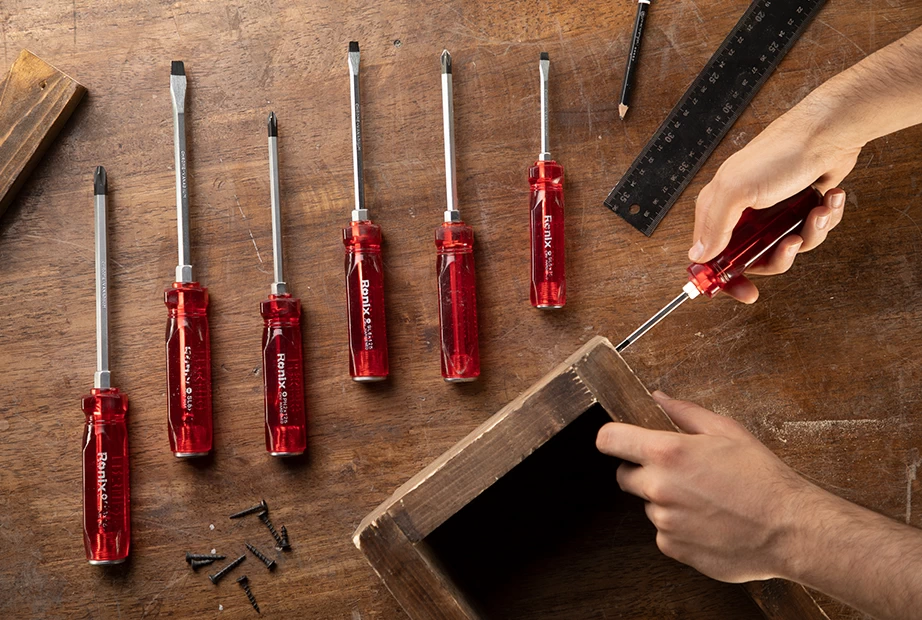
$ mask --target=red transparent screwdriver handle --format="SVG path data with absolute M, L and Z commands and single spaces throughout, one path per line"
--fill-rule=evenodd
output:
M 473 229 L 461 222 L 445 222 L 436 231 L 437 263 L 441 349 L 441 371 L 444 379 L 451 382 L 472 381 L 479 376 L 480 370 L 473 243 Z
M 300 324 L 301 310 L 300 301 L 287 294 L 272 295 L 259 306 L 265 325 L 262 342 L 265 406 L 266 449 L 273 456 L 293 456 L 302 454 L 307 448 L 301 328 Z
M 537 161 L 528 171 L 531 195 L 530 204 L 531 262 L 531 302 L 534 307 L 545 309 L 564 307 L 566 301 L 566 285 L 564 261 L 565 247 L 564 222 L 563 169 L 556 161 Z
M 165 303 L 168 309 L 168 321 L 166 329 L 166 346 L 168 385 L 168 425 L 170 448 L 177 457 L 199 456 L 206 454 L 212 449 L 212 406 L 210 344 L 207 314 L 208 298 L 207 289 L 196 282 L 186 283 L 175 282 L 165 293 Z
M 744 211 L 732 234 L 726 249 L 708 263 L 694 263 L 688 267 L 689 279 L 702 294 L 712 297 L 725 288 L 727 284 L 765 256 L 781 239 L 790 234 L 799 232 L 811 210 L 822 204 L 822 196 L 811 186 L 794 196 L 766 209 L 748 209 Z
M 113 564 L 123 562 L 129 554 L 130 540 L 130 507 L 128 442 L 126 418 L 128 404 L 127 397 L 116 388 L 93 388 L 90 395 L 83 396 L 81 405 L 86 417 L 83 443 L 83 531 L 87 559 L 92 564 Z
M 345 247 L 345 268 L 350 358 L 350 374 L 356 381 L 374 381 L 386 378 L 389 372 L 388 354 L 384 304 L 384 277 L 381 250 L 382 235 L 380 227 L 369 221 L 358 221 L 343 229 L 343 240 Z

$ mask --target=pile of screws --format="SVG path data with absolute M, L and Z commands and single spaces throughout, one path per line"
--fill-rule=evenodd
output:
M 276 530 L 269 518 L 269 509 L 264 499 L 258 504 L 229 516 L 232 520 L 256 513 L 262 523 L 266 526 L 276 543 L 276 549 L 280 551 L 289 551 L 291 547 L 288 538 L 288 532 L 284 525 L 280 527 L 281 532 Z M 187 552 L 185 558 L 194 571 L 203 566 L 209 565 L 218 560 L 223 560 L 227 556 L 215 554 L 198 554 Z M 244 553 L 215 573 L 208 575 L 209 580 L 215 585 L 238 566 L 246 559 L 246 554 Z M 270 572 L 276 568 L 276 561 L 266 555 L 256 547 L 248 542 L 244 542 L 246 548 L 267 567 Z M 236 580 L 243 590 L 256 612 L 260 613 L 259 607 L 249 585 L 249 578 L 244 574 Z

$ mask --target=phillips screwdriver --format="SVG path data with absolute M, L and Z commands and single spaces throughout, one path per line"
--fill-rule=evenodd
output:
M 748 209 L 743 212 L 724 251 L 707 263 L 693 263 L 688 268 L 689 280 L 683 287 L 683 292 L 615 347 L 620 352 L 642 336 L 665 317 L 687 300 L 703 295 L 712 298 L 753 265 L 787 235 L 799 232 L 811 210 L 822 203 L 822 197 L 817 190 L 811 187 L 767 209 Z
M 189 207 L 185 121 L 186 78 L 183 61 L 172 61 L 170 85 L 173 115 L 179 263 L 176 269 L 176 281 L 165 291 L 164 300 L 168 310 L 166 337 L 168 412 L 168 426 L 170 446 L 175 456 L 181 458 L 207 455 L 212 447 L 212 405 L 210 344 L 207 314 L 208 290 L 193 279 L 190 252 Z
M 83 442 L 83 533 L 87 559 L 91 565 L 106 565 L 123 563 L 128 556 L 130 543 L 130 514 L 128 440 L 126 422 L 128 398 L 116 388 L 111 386 L 108 353 L 108 268 L 106 203 L 107 179 L 105 168 L 100 166 L 95 169 L 94 186 L 96 304 L 97 346 L 97 369 L 94 375 L 94 386 L 90 394 L 83 397 L 81 403 L 86 419 Z
M 541 150 L 538 160 L 528 171 L 531 195 L 530 202 L 531 264 L 531 304 L 538 309 L 551 309 L 562 308 L 566 301 L 566 286 L 564 260 L 564 226 L 563 167 L 550 157 L 548 142 L 548 92 L 549 54 L 541 51 L 539 63 L 541 123 Z
M 384 303 L 384 277 L 381 250 L 382 237 L 381 228 L 370 220 L 365 204 L 359 80 L 359 67 L 360 55 L 358 43 L 352 40 L 349 44 L 348 61 L 350 76 L 350 87 L 355 203 L 350 225 L 343 229 L 343 240 L 345 247 L 345 270 L 350 358 L 350 374 L 355 382 L 374 382 L 384 380 L 389 372 Z
M 452 65 L 450 53 L 445 49 L 441 55 L 442 100 L 447 202 L 443 223 L 435 231 L 435 242 L 437 249 L 437 263 L 442 375 L 446 382 L 467 382 L 475 380 L 480 375 L 480 369 L 473 246 L 474 238 L 473 229 L 462 221 L 459 213 L 455 158 L 452 76 Z
M 274 457 L 302 455 L 306 448 L 306 425 L 305 421 L 300 300 L 290 294 L 283 274 L 278 149 L 278 127 L 276 114 L 271 112 L 268 121 L 268 132 L 274 279 L 269 297 L 259 305 L 265 328 L 262 339 L 265 406 L 266 450 Z

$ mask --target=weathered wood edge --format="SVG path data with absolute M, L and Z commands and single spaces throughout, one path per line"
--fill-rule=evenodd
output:
M 650 393 L 610 343 L 606 341 L 607 346 L 599 349 L 593 359 L 593 363 L 580 366 L 577 370 L 583 383 L 595 394 L 597 400 L 614 420 L 657 430 L 681 432 L 657 403 L 653 399 Z M 828 616 L 803 585 L 781 580 L 743 583 L 743 588 L 769 620 L 829 620 Z
M 580 381 L 574 368 L 587 363 L 597 351 L 611 346 L 604 337 L 595 337 L 525 392 L 507 405 L 400 487 L 361 522 L 354 535 L 356 542 L 360 533 L 385 513 L 389 513 L 411 541 L 421 540 L 448 518 L 477 496 L 596 402 L 595 397 Z M 487 471 L 473 471 L 466 465 L 469 460 L 480 461 L 491 456 L 497 460 L 497 467 Z M 534 440 L 525 453 L 510 450 L 510 438 L 519 438 L 523 443 L 530 435 Z M 549 399 L 547 389 L 552 383 L 557 386 L 556 395 Z M 547 415 L 537 416 L 529 414 L 536 408 L 545 408 Z
M 383 514 L 372 523 L 356 534 L 355 544 L 361 550 L 376 573 L 408 615 L 415 620 L 478 620 L 480 616 L 464 595 L 438 565 L 424 542 L 412 543 L 389 515 Z
M 74 79 L 24 48 L 0 86 L 0 154 L 4 155 L 0 160 L 0 217 L 2 215 L 86 93 L 86 88 Z M 17 87 L 16 74 L 27 71 L 35 73 L 46 86 L 37 91 L 24 93 L 10 93 Z M 3 120 L 5 107 L 13 110 L 11 123 L 8 128 Z M 23 106 L 30 106 L 35 114 L 22 115 L 18 113 Z M 21 131 L 20 124 L 31 122 L 31 131 Z M 15 144 L 6 142 L 15 139 Z

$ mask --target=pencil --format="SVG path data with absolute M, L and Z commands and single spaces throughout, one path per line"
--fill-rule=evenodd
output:
M 639 59 L 639 54 L 643 32 L 645 24 L 647 11 L 650 4 L 651 0 L 638 0 L 638 4 L 629 53 L 626 64 L 619 107 L 619 116 L 623 121 L 629 108 L 634 75 Z

